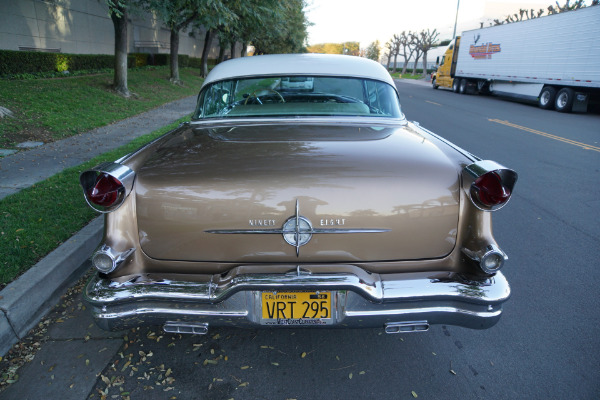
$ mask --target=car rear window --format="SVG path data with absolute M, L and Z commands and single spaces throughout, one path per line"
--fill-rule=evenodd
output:
M 205 87 L 201 93 L 195 115 L 196 119 L 212 118 L 261 117 L 284 116 L 359 116 L 396 118 L 401 117 L 400 106 L 396 92 L 389 84 L 378 81 L 358 78 L 311 76 L 276 76 L 268 77 L 234 79 L 215 82 Z

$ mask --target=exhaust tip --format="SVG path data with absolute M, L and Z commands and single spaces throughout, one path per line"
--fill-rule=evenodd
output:
M 163 327 L 164 332 L 168 333 L 191 334 L 199 335 L 203 335 L 208 333 L 208 323 L 192 323 L 170 322 L 166 322 Z
M 423 332 L 428 330 L 430 325 L 427 321 L 411 321 L 409 322 L 394 322 L 385 324 L 385 332 L 388 334 L 402 333 L 413 332 Z

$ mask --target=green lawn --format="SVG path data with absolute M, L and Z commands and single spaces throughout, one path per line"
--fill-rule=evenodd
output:
M 0 200 L 0 281 L 0 289 L 10 282 L 78 231 L 99 214 L 95 212 L 86 204 L 79 182 L 79 173 L 104 161 L 113 161 L 136 149 L 145 143 L 173 129 L 180 123 L 190 118 L 185 117 L 175 123 L 136 139 L 127 145 L 97 157 L 79 166 L 67 169 L 31 187 Z
M 187 68 L 179 69 L 184 85 L 174 85 L 169 82 L 169 67 L 147 67 L 128 71 L 128 87 L 135 95 L 127 100 L 111 90 L 112 73 L 66 78 L 19 80 L 0 80 L 0 105 L 13 111 L 15 118 L 3 118 L 0 124 L 0 148 L 9 148 L 20 142 L 31 140 L 48 142 L 75 135 L 140 113 L 177 99 L 197 94 L 203 81 L 198 70 Z M 114 160 L 177 126 L 182 120 L 137 139 L 125 146 L 97 157 L 79 166 L 68 169 L 31 187 L 0 200 L 0 288 L 5 286 L 70 237 L 98 215 L 86 205 L 79 184 L 79 173 L 101 162 Z
M 111 89 L 113 77 L 112 73 L 62 78 L 21 80 L 0 80 L 0 106 L 6 107 L 14 113 L 15 118 L 3 118 L 0 127 L 0 148 L 12 148 L 18 143 L 31 140 L 36 141 L 49 142 L 78 134 L 135 115 L 171 101 L 198 93 L 203 80 L 199 75 L 199 70 L 190 68 L 180 68 L 180 77 L 184 83 L 180 86 L 169 83 L 169 67 L 146 67 L 139 69 L 133 69 L 128 71 L 128 87 L 134 95 L 128 99 L 121 97 Z
M 390 74 L 393 78 L 400 79 L 422 79 L 422 73 L 418 73 L 415 75 L 410 74 L 412 73 L 402 74 L 399 72 L 395 72 L 397 73 L 390 73 Z

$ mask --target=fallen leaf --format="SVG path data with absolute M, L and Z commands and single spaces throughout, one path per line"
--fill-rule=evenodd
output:
M 251 368 L 248 366 L 242 366 L 241 369 L 243 370 Z
M 275 362 L 271 362 L 271 364 L 275 366 L 279 366 L 279 363 Z
M 411 392 L 413 397 L 416 398 L 418 397 L 417 393 L 414 391 Z
M 352 379 L 353 375 L 353 373 L 349 373 L 349 379 Z
M 250 383 L 248 382 L 244 382 L 240 384 L 239 387 L 245 387 Z
M 216 340 L 220 338 L 220 334 L 217 334 L 212 337 L 215 341 Z
M 305 358 L 307 354 L 306 352 L 302 352 L 301 357 L 301 358 Z
M 360 370 L 359 375 L 364 375 L 365 373 L 365 371 L 361 371 Z
M 457 375 L 455 371 L 451 369 L 449 370 L 451 374 L 452 372 L 453 375 Z

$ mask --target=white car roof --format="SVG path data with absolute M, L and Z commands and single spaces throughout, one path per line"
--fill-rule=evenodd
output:
M 389 73 L 381 64 L 366 58 L 344 55 L 314 54 L 282 54 L 280 55 L 265 55 L 236 58 L 218 64 L 208 75 L 204 82 L 203 87 L 213 82 L 233 78 L 256 76 L 291 75 L 336 76 L 366 78 L 386 82 L 395 88 L 393 80 Z

